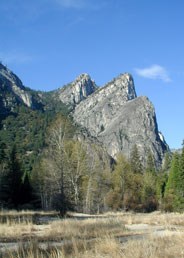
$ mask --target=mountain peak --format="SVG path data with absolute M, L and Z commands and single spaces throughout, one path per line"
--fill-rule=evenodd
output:
M 86 73 L 83 73 L 79 75 L 76 79 L 76 81 L 83 80 L 91 80 L 91 79 L 90 75 Z
M 125 74 L 121 74 L 108 83 L 107 86 L 111 85 L 111 89 L 112 88 L 114 84 L 115 89 L 121 91 L 124 96 L 126 96 L 126 99 L 127 101 L 133 99 L 137 97 L 136 90 L 135 91 L 134 81 L 132 75 L 128 73 L 123 73 Z
M 97 87 L 95 83 L 88 74 L 84 73 L 80 75 L 73 81 L 73 82 L 62 88 L 57 92 L 59 94 L 59 98 L 63 103 L 68 104 L 74 106 L 77 104 L 78 104 L 83 100 L 96 91 Z

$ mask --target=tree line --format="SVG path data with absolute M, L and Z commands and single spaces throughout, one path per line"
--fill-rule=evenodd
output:
M 182 149 L 182 153 L 166 154 L 163 167 L 158 170 L 155 165 L 154 158 L 149 150 L 147 154 L 147 164 L 143 167 L 139 153 L 139 148 L 135 145 L 131 151 L 129 160 L 120 153 L 117 157 L 116 161 L 112 163 L 101 147 L 95 144 L 82 139 L 81 135 L 76 133 L 76 129 L 68 118 L 64 116 L 58 115 L 54 122 L 49 126 L 45 135 L 45 144 L 43 150 L 38 156 L 33 165 L 31 171 L 26 170 L 18 152 L 15 144 L 7 151 L 4 145 L 1 142 L 0 151 L 0 204 L 2 208 L 12 208 L 19 209 L 24 208 L 49 210 L 54 209 L 59 210 L 62 216 L 69 210 L 90 213 L 95 213 L 113 210 L 130 210 L 142 212 L 150 212 L 159 209 L 167 211 L 182 211 L 184 208 L 184 145 Z

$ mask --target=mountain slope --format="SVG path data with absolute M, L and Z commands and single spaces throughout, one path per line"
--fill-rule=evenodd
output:
M 21 80 L 6 67 L 0 64 L 0 114 L 2 119 L 15 111 L 16 107 L 21 107 L 22 105 L 31 110 L 39 110 L 44 113 L 41 115 L 46 117 L 49 111 L 51 116 L 55 113 L 61 113 L 72 116 L 75 124 L 80 128 L 82 134 L 92 139 L 105 148 L 109 155 L 115 158 L 120 151 L 128 157 L 136 143 L 143 162 L 146 163 L 146 155 L 151 151 L 157 165 L 160 166 L 165 153 L 169 150 L 164 138 L 158 130 L 155 111 L 153 106 L 147 97 L 137 97 L 132 76 L 128 73 L 122 74 L 105 85 L 104 87 L 98 88 L 93 80 L 87 74 L 83 74 L 78 77 L 70 84 L 48 93 L 34 91 L 27 88 L 22 84 Z

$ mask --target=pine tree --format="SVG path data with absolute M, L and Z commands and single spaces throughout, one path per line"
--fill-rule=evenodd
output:
M 171 166 L 171 170 L 170 168 L 168 180 L 166 185 L 165 196 L 164 194 L 165 209 L 169 211 L 177 210 L 180 206 L 179 190 L 180 181 L 179 183 L 180 177 L 180 155 L 177 153 L 176 152 L 173 156 Z
M 155 210 L 157 210 L 156 209 L 158 205 L 156 195 L 156 174 L 149 170 L 148 172 L 146 171 L 143 175 L 142 195 L 142 198 L 143 210 L 149 212 Z
M 6 205 L 13 208 L 18 208 L 19 204 L 21 204 L 22 203 L 21 198 L 22 200 L 22 195 L 21 191 L 23 174 L 20 164 L 18 160 L 17 155 L 16 146 L 14 145 L 10 151 L 7 170 L 2 179 L 2 197 Z
M 178 182 L 178 191 L 181 198 L 184 198 L 184 142 L 183 140 L 183 144 L 181 156 L 179 165 L 179 169 Z
M 143 168 L 140 157 L 138 149 L 136 143 L 133 147 L 133 148 L 130 154 L 130 161 L 131 169 L 133 173 L 141 173 L 143 172 Z
M 151 150 L 149 150 L 147 157 L 146 172 L 149 172 L 154 174 L 156 171 L 155 163 L 154 158 L 151 152 Z
M 176 188 L 178 199 L 178 205 L 177 209 L 180 210 L 184 210 L 184 140 L 183 142 L 182 152 L 181 154 L 179 162 L 179 170 L 177 178 L 178 182 L 177 180 L 177 190 Z
M 171 163 L 172 157 L 171 153 L 167 152 L 164 157 L 162 171 L 164 172 L 168 172 L 169 171 L 171 167 Z

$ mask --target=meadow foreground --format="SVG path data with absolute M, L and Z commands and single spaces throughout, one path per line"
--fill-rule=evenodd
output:
M 30 258 L 43 258 L 47 257 L 56 258 L 65 258 L 69 257 L 84 258 L 90 258 L 94 257 L 99 258 L 107 258 L 132 257 L 136 258 L 141 257 L 146 258 L 167 257 L 171 258 L 178 257 L 184 257 L 184 214 L 174 213 L 164 213 L 156 212 L 148 214 L 125 213 L 121 212 L 117 213 L 108 213 L 101 215 L 89 215 L 70 213 L 68 218 L 60 219 L 57 213 L 42 213 L 36 214 L 33 212 L 0 212 L 0 257 L 5 258 L 11 258 L 16 257 L 21 258 L 25 257 Z M 37 220 L 34 219 L 37 215 Z

